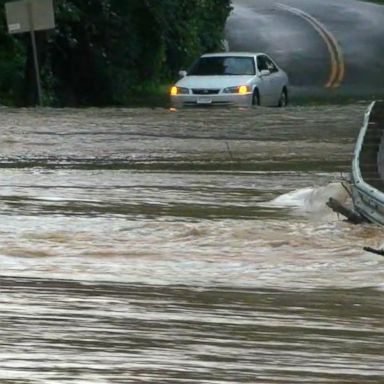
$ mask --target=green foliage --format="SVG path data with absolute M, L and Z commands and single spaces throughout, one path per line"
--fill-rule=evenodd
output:
M 229 0 L 55 0 L 56 30 L 48 32 L 38 32 L 38 46 L 45 101 L 48 105 L 126 105 L 139 93 L 155 93 L 160 85 L 170 81 L 181 68 L 185 68 L 201 53 L 219 49 L 224 35 L 224 25 L 231 9 Z M 21 99 L 26 104 L 33 102 L 30 90 L 34 88 L 34 81 L 30 70 L 25 69 L 31 62 L 31 53 L 28 36 L 18 37 L 8 35 L 3 21 L 0 25 L 0 96 L 2 102 L 16 103 Z M 5 0 L 0 0 L 0 5 L 4 4 Z
M 384 5 L 384 0 L 362 0 L 367 2 L 376 3 L 382 5 Z
M 7 31 L 7 27 L 5 21 L 5 6 L 6 1 L 0 0 L 0 104 L 13 104 L 18 103 L 18 99 L 23 86 L 24 78 L 25 58 L 26 52 L 25 47 L 20 39 L 14 38 L 9 35 Z
M 231 9 L 229 1 L 219 0 L 163 0 L 160 2 L 157 0 L 149 0 L 150 7 L 155 16 L 162 34 L 162 40 L 165 57 L 170 74 L 177 72 L 180 68 L 188 66 L 199 54 L 221 48 L 221 43 L 224 37 L 224 25 Z

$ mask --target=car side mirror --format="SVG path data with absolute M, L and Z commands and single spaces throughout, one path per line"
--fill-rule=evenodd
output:
M 260 75 L 261 77 L 270 75 L 270 71 L 266 69 L 260 71 Z
M 182 77 L 188 76 L 187 75 L 187 71 L 183 70 L 180 70 L 178 74 Z

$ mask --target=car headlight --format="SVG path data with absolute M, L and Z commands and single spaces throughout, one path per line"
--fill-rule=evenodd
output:
M 251 92 L 251 90 L 250 86 L 246 85 L 242 85 L 240 86 L 228 87 L 223 90 L 223 93 L 228 93 L 241 94 L 245 94 Z
M 190 89 L 181 87 L 173 86 L 171 89 L 170 94 L 172 95 L 189 94 L 189 90 Z

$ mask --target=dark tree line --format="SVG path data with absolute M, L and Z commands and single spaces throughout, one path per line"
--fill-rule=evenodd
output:
M 161 86 L 174 78 L 179 69 L 184 68 L 198 55 L 204 52 L 219 49 L 224 33 L 224 25 L 230 11 L 230 0 L 54 0 L 56 29 L 36 33 L 45 104 L 61 106 L 108 105 L 127 105 L 135 95 L 157 93 Z M 1 13 L 0 32 L 0 104 L 17 105 L 33 105 L 36 101 L 36 92 L 32 60 L 32 53 L 29 34 L 15 35 L 10 36 L 7 31 L 3 4 L 10 0 L 0 0 Z

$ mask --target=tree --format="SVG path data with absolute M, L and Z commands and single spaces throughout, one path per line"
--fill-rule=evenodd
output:
M 171 81 L 180 68 L 184 68 L 201 53 L 218 49 L 224 36 L 224 25 L 231 9 L 229 0 L 56 0 L 55 4 L 56 26 L 55 31 L 37 33 L 43 85 L 46 103 L 52 105 L 70 105 L 74 106 L 89 105 L 123 105 L 129 103 L 133 95 L 156 92 L 160 85 Z M 4 44 L 0 44 L 0 57 L 4 57 L 2 64 L 7 67 L 16 81 L 12 85 L 0 77 L 0 93 L 8 93 L 9 99 L 15 102 L 22 89 L 21 82 L 30 90 L 32 85 L 31 73 L 27 70 L 25 74 L 20 69 L 27 63 L 31 53 L 22 38 L 10 37 L 4 29 L 4 25 L 0 25 L 0 43 L 4 40 Z M 30 91 L 24 90 L 23 99 L 25 104 L 31 104 L 33 98 Z

